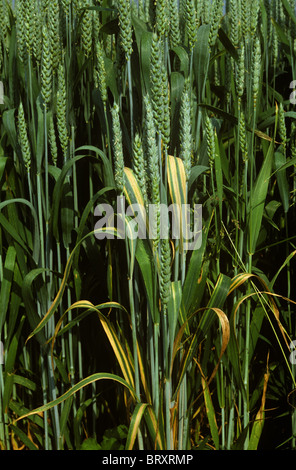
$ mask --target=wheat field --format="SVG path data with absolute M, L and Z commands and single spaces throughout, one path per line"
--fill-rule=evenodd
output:
M 26 0 L 0 0 L 0 443 L 1 450 L 296 450 L 296 324 L 295 320 L 296 188 L 296 5 L 294 0 L 109 0 Z M 181 229 L 185 224 L 199 237 L 190 245 Z M 167 216 L 161 211 L 171 205 L 176 210 Z M 185 215 L 177 211 L 182 207 L 189 208 Z

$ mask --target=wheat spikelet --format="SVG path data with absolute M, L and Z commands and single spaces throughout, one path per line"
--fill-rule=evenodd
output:
M 296 158 L 296 125 L 295 121 L 292 121 L 291 126 L 291 133 L 290 144 L 291 154 L 292 158 Z M 294 165 L 295 170 L 296 169 L 296 165 Z
M 250 31 L 252 36 L 254 36 L 256 32 L 257 28 L 259 11 L 259 0 L 252 0 L 252 11 L 250 21 Z
M 35 7 L 35 1 L 33 0 L 28 0 L 26 3 L 25 13 L 26 33 L 26 43 L 27 51 L 30 56 L 32 56 L 33 52 L 33 47 L 35 40 L 35 23 L 34 19 Z
M 169 35 L 171 46 L 174 47 L 178 45 L 181 41 L 180 29 L 179 18 L 178 5 L 178 1 L 176 0 L 170 0 L 169 3 L 169 12 L 170 22 Z
M 48 108 L 51 100 L 52 90 L 52 74 L 53 76 L 52 67 L 51 42 L 46 24 L 43 27 L 43 43 L 42 47 L 41 70 L 41 91 L 44 103 L 44 105 Z
M 120 124 L 119 113 L 119 106 L 115 103 L 112 108 L 111 112 L 112 116 L 113 143 L 114 161 L 114 175 L 116 187 L 120 194 L 124 193 L 123 192 L 125 175 L 124 177 L 124 162 L 122 142 L 122 133 Z
M 190 175 L 191 169 L 192 147 L 192 140 L 191 117 L 191 111 L 190 100 L 188 92 L 185 87 L 185 89 L 182 94 L 181 101 L 181 115 L 180 138 L 180 158 L 183 160 L 185 169 L 186 179 L 188 182 Z
M 239 18 L 238 1 L 236 0 L 230 0 L 230 26 L 231 24 L 230 31 L 230 39 L 234 46 L 238 48 L 239 38 Z
M 134 139 L 133 148 L 133 161 L 134 171 L 142 193 L 144 201 L 145 206 L 147 209 L 148 205 L 147 185 L 146 178 L 146 168 L 145 164 L 143 148 L 141 138 L 137 132 Z
M 57 101 L 56 105 L 57 125 L 58 133 L 60 142 L 64 157 L 64 161 L 66 161 L 68 157 L 68 153 L 69 139 L 67 127 L 67 98 L 65 81 L 64 70 L 62 63 L 60 63 L 58 69 L 58 78 Z
M 49 118 L 49 123 L 48 136 L 50 147 L 51 155 L 54 166 L 58 165 L 57 164 L 58 154 L 56 138 L 56 134 L 55 129 L 53 117 L 52 113 L 50 113 Z
M 6 2 L 7 1 L 0 0 L 0 40 L 2 39 L 4 45 L 5 43 L 6 38 L 10 25 L 9 16 L 8 12 L 8 8 Z
M 170 138 L 170 121 L 169 104 L 170 100 L 169 95 L 169 90 L 167 72 L 163 60 L 163 50 L 162 46 L 163 44 L 160 38 L 154 32 L 152 40 L 150 70 L 151 86 L 151 90 L 153 113 L 157 132 L 162 135 L 163 142 L 165 150 L 168 147 Z
M 240 150 L 242 157 L 242 164 L 240 168 L 240 194 L 242 193 L 245 183 L 244 178 L 243 180 L 243 175 L 245 171 L 246 164 L 248 160 L 248 151 L 247 142 L 246 131 L 245 116 L 243 111 L 240 112 L 239 121 L 239 144 Z
M 210 30 L 209 35 L 208 44 L 210 51 L 211 51 L 214 46 L 216 42 L 218 32 L 221 19 L 222 18 L 223 0 L 215 0 L 212 5 L 210 23 Z
M 283 104 L 281 101 L 279 104 L 278 117 L 279 115 L 279 134 L 282 145 L 284 155 L 286 153 L 287 137 L 287 132 L 285 120 L 285 115 L 284 111 Z
M 202 6 L 201 13 L 202 21 L 204 24 L 208 24 L 210 23 L 211 11 L 211 2 L 208 0 L 202 0 Z
M 242 44 L 239 51 L 239 61 L 236 70 L 235 82 L 239 105 L 240 105 L 242 97 L 244 92 L 245 82 L 245 50 L 243 42 Z
M 168 313 L 167 312 L 167 306 L 170 296 L 170 290 L 171 268 L 171 253 L 169 240 L 166 238 L 160 240 L 160 268 L 159 283 L 160 297 L 163 309 L 164 314 Z
M 58 68 L 61 57 L 60 34 L 59 8 L 59 4 L 57 0 L 51 1 L 51 7 L 48 12 L 48 29 L 50 41 L 51 54 L 53 74 L 55 74 Z
M 95 65 L 95 82 L 97 87 L 99 87 L 101 98 L 105 108 L 106 108 L 107 100 L 107 95 L 106 74 L 105 65 L 103 53 L 103 48 L 102 43 L 99 39 L 96 43 L 95 47 L 95 51 L 96 55 L 95 56 L 96 60 Z
M 151 88 L 151 92 L 153 109 L 153 113 L 157 129 L 160 133 L 162 126 L 163 118 L 162 114 L 163 110 L 162 103 L 163 101 L 162 96 L 163 92 L 162 75 L 162 65 L 163 61 L 162 54 L 161 42 L 159 38 L 155 32 L 152 38 L 151 55 L 150 70 Z
M 168 148 L 170 140 L 170 103 L 169 88 L 167 71 L 164 66 L 164 64 L 162 64 L 161 76 L 162 80 L 162 91 L 161 114 L 162 118 L 161 127 L 161 131 L 163 143 L 164 150 L 165 152 Z
M 154 236 L 153 244 L 156 249 L 158 247 L 160 236 L 160 191 L 159 186 L 160 178 L 159 159 L 158 150 L 156 142 L 156 131 L 154 122 L 152 106 L 148 96 L 144 96 L 145 112 L 145 137 L 146 141 L 145 145 L 145 149 L 147 153 L 148 165 L 148 173 L 149 177 L 148 182 L 148 186 L 151 202 L 154 206 L 155 210 L 155 216 L 153 219 L 154 225 L 152 229 Z
M 210 166 L 212 169 L 215 159 L 215 153 L 216 155 L 215 146 L 215 138 L 213 126 L 211 121 L 209 117 L 207 116 L 206 115 L 205 122 L 206 135 L 207 147 L 207 153 L 209 161 Z
M 261 65 L 261 50 L 260 41 L 258 37 L 255 40 L 253 52 L 252 70 L 253 80 L 252 87 L 253 93 L 253 97 L 254 109 L 256 108 L 257 102 L 257 98 L 259 90 L 260 77 Z
M 21 61 L 21 62 L 25 63 L 27 59 L 26 36 L 26 23 L 24 20 L 24 18 L 26 14 L 23 0 L 19 0 L 16 5 L 16 26 L 17 46 L 18 56 Z
M 2 45 L 0 40 L 0 72 L 2 71 L 3 63 L 3 58 Z
M 71 0 L 61 0 L 61 3 L 66 16 L 69 17 L 70 12 Z
M 166 37 L 168 32 L 168 25 L 169 11 L 168 0 L 156 0 L 156 20 L 155 29 L 159 37 L 162 38 Z
M 83 14 L 81 26 L 81 36 L 82 48 L 86 57 L 90 56 L 92 52 L 92 25 L 93 21 L 92 16 L 92 11 L 87 8 L 86 8 Z M 90 6 L 90 1 L 88 0 L 89 1 L 85 2 L 84 7 L 86 7 Z
M 119 0 L 117 1 L 120 35 L 120 44 L 125 55 L 126 60 L 128 60 L 132 53 L 132 30 L 131 15 L 131 11 L 130 0 Z
M 239 144 L 242 156 L 243 161 L 246 162 L 248 157 L 247 146 L 246 131 L 245 116 L 243 111 L 240 112 L 239 123 Z
M 34 3 L 34 20 L 33 24 L 34 32 L 33 53 L 33 55 L 38 65 L 41 61 L 42 53 L 42 16 L 40 10 L 39 11 L 37 0 L 35 0 Z
M 246 41 L 247 40 L 250 29 L 250 13 L 251 9 L 250 2 L 249 0 L 245 0 L 241 2 L 241 27 L 243 39 Z
M 189 48 L 191 52 L 194 47 L 197 37 L 197 29 L 198 25 L 197 20 L 195 4 L 194 0 L 186 0 L 186 5 L 185 9 L 186 11 L 185 30 L 187 35 Z
M 18 133 L 20 144 L 20 146 L 23 158 L 24 164 L 27 170 L 27 172 L 29 172 L 31 164 L 31 153 L 29 141 L 27 131 L 27 126 L 25 118 L 23 106 L 22 102 L 21 101 L 18 110 Z

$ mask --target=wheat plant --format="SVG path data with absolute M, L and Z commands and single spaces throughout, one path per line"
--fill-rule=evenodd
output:
M 46 1 L 0 0 L 0 80 L 4 95 L 0 103 L 0 449 L 4 450 L 63 450 L 98 449 L 183 450 L 296 449 L 295 292 L 295 190 L 296 186 L 295 123 L 292 82 L 296 77 L 296 14 L 294 1 L 190 0 L 130 0 Z M 187 227 L 198 236 L 189 246 L 183 231 L 175 228 Z M 202 208 L 196 220 L 195 206 Z

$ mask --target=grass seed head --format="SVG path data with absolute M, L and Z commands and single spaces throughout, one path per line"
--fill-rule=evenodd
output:
M 156 0 L 156 23 L 155 28 L 159 36 L 162 38 L 166 37 L 168 33 L 168 28 L 169 24 L 168 20 L 169 16 L 168 4 L 168 0 Z
M 64 69 L 62 63 L 60 63 L 58 69 L 58 79 L 57 100 L 56 109 L 57 121 L 57 125 L 59 137 L 60 142 L 64 157 L 64 161 L 66 161 L 68 156 L 69 137 L 68 133 L 67 124 L 67 97 L 65 81 Z
M 190 51 L 193 49 L 197 38 L 197 31 L 198 25 L 196 11 L 195 4 L 194 0 L 186 0 L 186 15 L 185 26 L 186 32 L 188 39 L 188 43 Z
M 184 163 L 186 178 L 187 182 L 189 180 L 191 169 L 192 145 L 192 140 L 191 117 L 191 111 L 190 100 L 189 95 L 186 89 L 182 92 L 181 105 L 181 115 L 180 138 L 180 156 Z
M 254 45 L 253 56 L 252 70 L 253 80 L 253 96 L 254 108 L 256 108 L 258 92 L 259 92 L 260 77 L 261 67 L 261 50 L 260 41 L 258 37 L 256 37 Z
M 95 48 L 95 59 L 96 59 L 94 72 L 95 74 L 95 82 L 99 88 L 101 97 L 103 103 L 105 108 L 106 108 L 107 98 L 108 98 L 107 93 L 106 74 L 104 56 L 103 49 L 103 45 L 102 43 L 99 39 L 96 43 Z
M 142 141 L 140 136 L 137 132 L 134 139 L 133 148 L 133 159 L 134 171 L 138 182 L 141 189 L 144 201 L 145 207 L 148 207 L 147 182 L 146 181 L 147 176 L 146 172 L 146 168 L 142 143 Z
M 112 117 L 113 141 L 114 163 L 115 170 L 114 173 L 115 183 L 118 191 L 121 195 L 123 193 L 124 185 L 124 162 L 122 140 L 122 133 L 120 124 L 119 111 L 119 106 L 115 103 L 111 111 Z
M 132 53 L 132 30 L 131 11 L 130 0 L 118 0 L 117 4 L 118 10 L 119 19 L 120 39 L 120 44 L 125 54 L 126 61 L 128 60 Z
M 57 165 L 58 153 L 57 147 L 56 136 L 53 117 L 51 112 L 50 114 L 49 119 L 49 129 L 48 136 L 50 147 L 51 154 L 53 165 L 55 166 Z
M 81 28 L 81 36 L 82 48 L 86 57 L 90 56 L 92 52 L 92 21 L 93 23 L 92 16 L 92 11 L 87 8 L 84 11 L 82 19 Z M 85 3 L 85 7 L 91 6 L 89 1 Z
M 27 132 L 27 126 L 22 102 L 21 101 L 18 110 L 18 132 L 21 150 L 23 158 L 24 163 L 27 170 L 29 172 L 31 164 L 31 154 L 30 145 Z
M 169 14 L 170 18 L 169 33 L 170 42 L 172 47 L 175 47 L 180 44 L 181 40 L 180 27 L 179 17 L 178 6 L 178 1 L 176 0 L 170 0 L 169 3 Z
M 53 75 L 52 62 L 52 58 L 51 43 L 47 26 L 45 24 L 43 27 L 43 44 L 42 48 L 41 71 L 41 91 L 45 106 L 48 108 L 51 100 L 52 90 L 52 81 Z
M 205 123 L 206 135 L 207 147 L 207 151 L 210 167 L 212 168 L 214 163 L 215 157 L 215 138 L 213 126 L 211 121 L 209 117 L 207 116 L 206 115 Z
M 160 240 L 160 271 L 159 282 L 160 296 L 164 313 L 168 312 L 167 311 L 167 306 L 170 296 L 170 290 L 171 268 L 171 257 L 170 244 L 168 238 L 164 238 Z

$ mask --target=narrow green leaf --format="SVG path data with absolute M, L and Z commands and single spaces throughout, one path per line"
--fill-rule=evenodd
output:
M 207 417 L 208 417 L 211 433 L 212 439 L 213 439 L 216 450 L 219 450 L 219 433 L 216 419 L 215 410 L 212 401 L 210 392 L 208 386 L 203 378 L 202 379 L 203 389 L 205 401 Z
M 58 398 L 39 407 L 35 409 L 16 419 L 15 422 L 36 414 L 45 412 L 45 411 L 49 410 L 63 402 L 72 396 L 80 390 L 88 385 L 100 380 L 111 380 L 119 383 L 127 388 L 130 392 L 133 398 L 136 398 L 134 390 L 130 386 L 124 379 L 116 375 L 108 373 L 96 373 L 84 379 L 83 379 Z
M 140 403 L 138 404 L 137 404 L 132 415 L 130 424 L 127 438 L 125 448 L 127 450 L 132 450 L 134 446 L 135 441 L 141 422 L 143 416 L 146 409 L 149 404 L 145 403 Z
M 15 264 L 16 256 L 16 252 L 14 246 L 9 246 L 7 252 L 5 259 L 4 268 L 4 272 L 5 274 L 1 284 L 0 297 L 0 332 L 1 332 L 6 318 L 7 310 L 9 304 L 10 294 L 11 290 Z
M 276 175 L 279 191 L 281 198 L 283 204 L 284 212 L 287 213 L 289 209 L 289 186 L 287 178 L 285 169 L 281 169 L 281 167 L 283 168 L 286 163 L 286 158 L 284 154 L 280 151 L 276 152 L 275 151 L 274 157 L 275 161 L 275 165 L 276 171 L 277 169 Z
M 273 158 L 273 151 L 274 147 L 273 143 L 270 143 L 269 147 L 264 159 L 261 169 L 257 178 L 253 192 L 248 209 L 249 224 L 248 245 L 248 250 L 251 254 L 255 252 L 258 238 L 261 227 L 267 193 L 268 189 L 272 166 Z
M 26 434 L 26 433 L 17 427 L 12 424 L 10 424 L 10 426 L 13 431 L 18 437 L 23 444 L 31 451 L 38 450 L 38 448 Z

